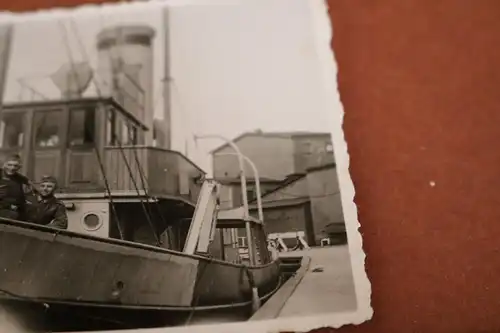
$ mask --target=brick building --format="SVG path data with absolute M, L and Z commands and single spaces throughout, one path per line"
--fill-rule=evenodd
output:
M 299 175 L 303 175 L 308 168 L 334 163 L 333 150 L 330 133 L 300 132 L 268 132 L 256 131 L 242 134 L 233 140 L 243 154 L 249 158 L 258 168 L 262 193 L 266 192 L 294 180 Z M 239 166 L 237 156 L 227 154 L 234 154 L 233 148 L 226 144 L 212 151 L 213 165 L 213 177 L 225 185 L 220 199 L 226 207 L 236 207 L 241 205 L 241 192 L 239 176 Z M 253 199 L 256 195 L 252 171 L 250 166 L 246 167 L 248 197 Z
M 325 165 L 307 169 L 305 174 L 263 195 L 262 199 L 264 211 L 264 216 L 267 232 L 274 232 L 305 231 L 308 244 L 317 245 L 322 238 L 335 238 L 343 242 L 345 238 L 345 226 L 340 196 L 340 192 L 335 164 L 331 163 Z M 251 206 L 252 215 L 256 214 L 255 200 Z
M 303 173 L 309 168 L 334 162 L 332 143 L 330 133 L 298 132 L 281 132 L 283 133 L 255 131 L 242 134 L 233 140 L 243 154 L 250 158 L 257 167 L 261 178 L 266 179 L 283 181 L 288 175 Z M 235 152 L 227 143 L 212 151 L 214 177 L 218 179 L 235 178 L 239 177 L 238 157 L 224 154 Z

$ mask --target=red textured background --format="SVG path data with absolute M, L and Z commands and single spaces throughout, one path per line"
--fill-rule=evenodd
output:
M 356 187 L 356 198 L 367 257 L 367 268 L 373 291 L 372 303 L 375 313 L 371 321 L 360 326 L 343 327 L 340 332 L 366 332 L 375 333 L 398 332 L 500 332 L 500 0 L 476 0 L 330 0 L 330 9 L 334 30 L 333 44 L 339 66 L 339 87 L 346 114 L 345 128 L 351 160 L 351 174 Z M 82 0 L 2 0 L 3 10 L 32 10 L 56 6 L 69 6 L 89 2 Z

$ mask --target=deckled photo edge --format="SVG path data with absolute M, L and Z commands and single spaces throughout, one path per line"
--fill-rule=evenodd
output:
M 331 93 L 329 101 L 331 110 L 339 110 L 339 112 L 330 112 L 332 119 L 332 136 L 335 154 L 338 161 L 337 175 L 341 184 L 341 195 L 346 225 L 348 229 L 349 244 L 356 283 L 358 301 L 361 305 L 360 312 L 360 321 L 370 320 L 374 312 L 371 306 L 371 284 L 365 269 L 365 263 L 366 255 L 363 249 L 363 239 L 359 230 L 360 224 L 358 218 L 357 207 L 354 201 L 355 195 L 355 188 L 349 171 L 350 157 L 343 127 L 345 113 L 338 89 L 338 67 L 332 43 L 335 34 L 329 14 L 328 0 L 317 0 L 317 5 L 314 6 L 315 20 L 317 26 L 316 31 L 317 48 L 319 53 L 325 79 L 325 89 Z M 334 68 L 328 70 L 329 66 Z
M 322 327 L 338 327 L 351 324 L 356 325 L 371 319 L 373 312 L 370 302 L 371 294 L 371 285 L 365 270 L 365 255 L 362 245 L 362 237 L 358 230 L 359 226 L 356 206 L 354 202 L 355 189 L 349 171 L 349 156 L 346 142 L 342 126 L 344 114 L 343 108 L 339 96 L 337 82 L 337 66 L 334 53 L 330 46 L 334 33 L 328 14 L 328 6 L 326 0 L 309 1 L 314 18 L 312 22 L 315 26 L 315 44 L 323 69 L 324 88 L 329 92 L 329 109 L 338 111 L 328 113 L 332 121 L 332 128 L 331 133 L 337 167 L 337 174 L 341 190 L 341 198 L 347 232 L 348 244 L 355 284 L 358 309 L 352 313 L 340 313 L 299 317 L 251 322 L 245 322 L 204 325 L 185 327 L 146 329 L 136 330 L 147 332 L 158 332 L 168 330 L 168 332 L 185 331 L 197 331 L 232 332 L 236 329 L 251 332 L 261 331 L 270 332 L 287 331 L 306 332 L 312 329 Z M 168 6 L 203 5 L 213 4 L 207 1 L 184 0 L 176 1 L 162 1 L 127 3 L 94 5 L 90 4 L 72 8 L 57 8 L 25 13 L 0 13 L 0 24 L 7 23 L 15 24 L 27 18 L 31 20 L 46 20 L 58 17 L 85 15 L 93 15 L 97 10 L 104 14 L 121 6 L 125 10 L 129 10 L 132 5 L 138 8 L 148 8 L 154 4 L 161 7 Z M 233 1 L 219 1 L 215 5 L 238 5 Z
M 62 7 L 44 8 L 32 11 L 22 12 L 18 12 L 0 11 L 0 23 L 12 23 L 21 22 L 26 19 L 33 21 L 54 19 L 59 17 L 64 18 L 68 15 L 73 16 L 88 15 L 93 16 L 98 10 L 102 15 L 109 14 L 116 10 L 129 10 L 130 8 L 145 9 L 149 8 L 153 5 L 161 7 L 177 7 L 188 6 L 211 5 L 238 5 L 242 0 L 217 0 L 213 1 L 209 0 L 152 0 L 148 1 L 116 2 L 103 3 L 99 4 L 87 3 L 72 7 Z

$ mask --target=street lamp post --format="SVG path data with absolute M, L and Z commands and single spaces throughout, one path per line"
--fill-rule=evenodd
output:
M 244 210 L 245 225 L 246 229 L 247 237 L 248 248 L 249 260 L 252 265 L 256 265 L 253 249 L 253 235 L 251 226 L 249 220 L 249 210 L 248 203 L 247 188 L 246 177 L 244 169 L 244 160 L 243 155 L 238 147 L 232 140 L 228 139 L 223 136 L 215 134 L 209 135 L 195 135 L 193 140 L 197 141 L 199 139 L 219 139 L 224 141 L 233 148 L 238 158 L 240 173 L 241 191 Z

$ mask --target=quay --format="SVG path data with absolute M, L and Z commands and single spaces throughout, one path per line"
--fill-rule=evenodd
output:
M 306 250 L 280 253 L 280 257 L 286 258 L 295 257 L 301 257 L 301 266 L 295 273 L 249 320 L 251 321 L 260 320 L 281 319 L 286 317 L 316 315 L 339 312 L 355 311 L 357 306 L 353 275 L 350 262 L 349 250 L 347 245 L 320 248 L 313 248 Z

